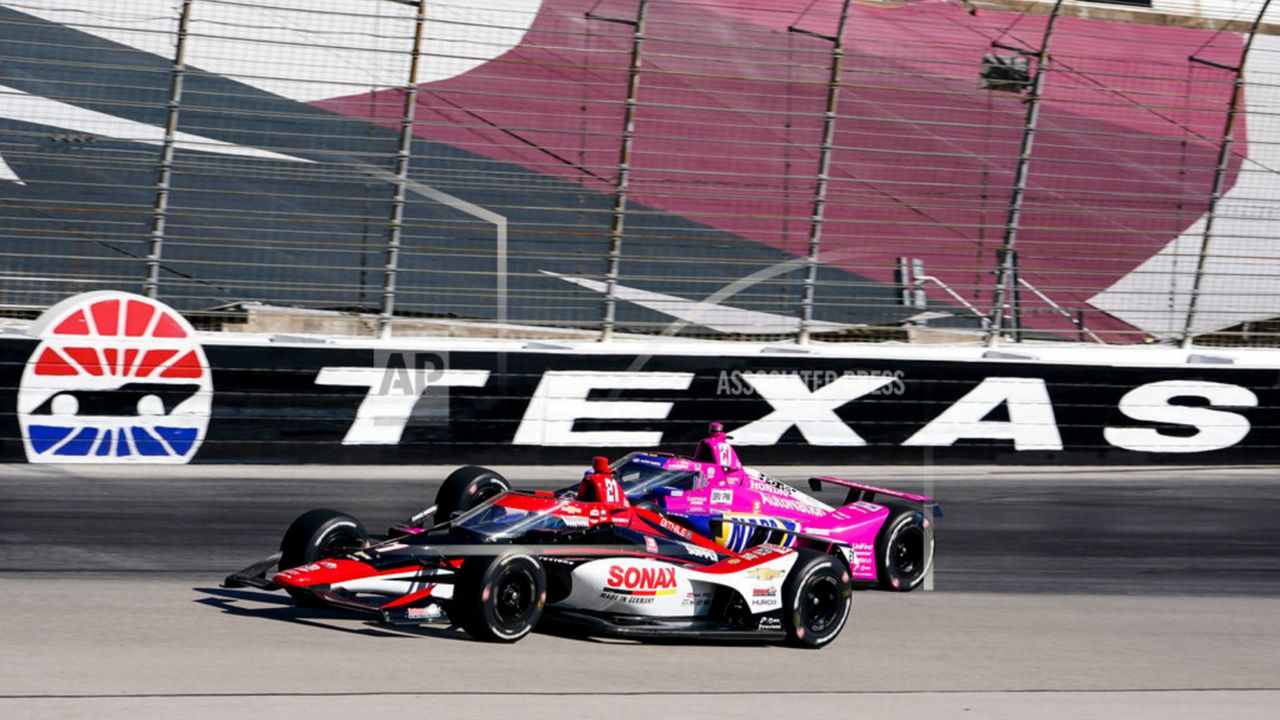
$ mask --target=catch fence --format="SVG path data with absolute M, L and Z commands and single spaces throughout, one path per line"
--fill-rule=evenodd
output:
M 0 304 L 11 314 L 30 313 L 80 290 L 129 289 L 161 299 L 210 327 L 234 328 L 267 311 L 365 333 L 510 332 L 529 326 L 608 337 L 621 333 L 836 340 L 938 336 L 958 339 L 1275 344 L 1280 305 L 1280 258 L 1273 218 L 1280 206 L 1280 43 L 1269 31 L 1267 2 L 1235 3 L 1183 25 L 1084 18 L 1077 3 L 1030 3 L 1012 8 L 926 1 L 873 6 L 838 0 L 745 3 L 720 0 L 129 0 L 0 2 Z

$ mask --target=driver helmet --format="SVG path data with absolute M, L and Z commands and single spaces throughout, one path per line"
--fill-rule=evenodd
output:
M 607 458 L 603 457 L 594 457 L 592 470 L 584 473 L 584 477 L 579 486 L 576 495 L 578 501 L 607 503 L 624 507 L 628 504 L 625 494 L 620 484 L 617 480 Z

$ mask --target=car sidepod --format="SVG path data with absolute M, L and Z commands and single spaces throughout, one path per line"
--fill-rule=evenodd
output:
M 563 607 L 608 614 L 659 617 L 690 617 L 704 615 L 709 607 L 714 585 L 697 579 L 687 568 L 671 563 L 652 559 L 619 557 L 586 562 L 574 569 L 571 578 L 572 588 L 568 596 L 558 603 Z
M 606 614 L 669 618 L 688 617 L 707 617 L 713 610 L 713 598 L 721 587 L 737 594 L 752 615 L 769 613 L 781 608 L 782 585 L 796 558 L 794 551 L 776 546 L 762 546 L 745 554 L 702 567 L 688 567 L 655 559 L 639 558 L 613 558 L 586 562 L 574 569 L 572 576 L 572 591 L 557 605 L 568 608 Z

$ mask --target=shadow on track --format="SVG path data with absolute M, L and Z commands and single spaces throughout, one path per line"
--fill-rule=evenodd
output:
M 457 641 L 478 642 L 454 626 L 447 627 L 417 626 L 392 626 L 369 620 L 364 622 L 364 627 L 352 628 L 326 622 L 359 619 L 355 615 L 339 609 L 307 608 L 296 605 L 286 597 L 266 592 L 208 587 L 193 587 L 193 591 L 207 595 L 193 602 L 217 609 L 232 615 L 277 621 L 365 636 L 389 638 L 430 637 Z M 581 629 L 546 619 L 534 630 L 537 634 L 595 644 L 621 646 L 647 646 L 754 647 L 784 647 L 779 644 L 752 640 L 713 640 L 686 638 L 618 638 L 585 634 Z M 244 607 L 241 602 L 266 604 L 274 607 Z

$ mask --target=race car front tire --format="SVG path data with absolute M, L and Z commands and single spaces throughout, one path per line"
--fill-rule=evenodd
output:
M 922 584 L 932 563 L 934 546 L 932 533 L 929 529 L 929 521 L 923 513 L 913 508 L 893 508 L 888 520 L 877 537 L 876 546 L 877 575 L 879 587 L 885 590 L 904 592 L 914 590 Z
M 502 475 L 488 468 L 477 466 L 465 466 L 454 471 L 445 479 L 436 495 L 436 517 L 442 520 L 448 520 L 454 513 L 463 512 L 497 495 L 510 490 L 510 484 Z
M 829 643 L 837 637 L 846 623 L 850 610 L 852 591 L 848 565 L 829 555 L 801 548 L 798 559 L 783 584 L 783 605 L 782 618 L 788 644 L 804 648 L 819 648 Z
M 466 558 L 461 568 L 449 612 L 452 619 L 474 638 L 484 641 L 510 643 L 521 639 L 535 628 L 542 615 L 546 600 L 547 576 L 542 564 L 532 556 L 514 553 L 499 556 Z
M 279 568 L 283 570 L 308 564 L 327 558 L 339 557 L 363 549 L 367 534 L 364 526 L 352 516 L 328 509 L 314 509 L 299 516 L 288 528 L 281 542 Z M 299 588 L 286 588 L 298 604 L 309 607 L 318 607 L 324 604 L 310 592 Z

